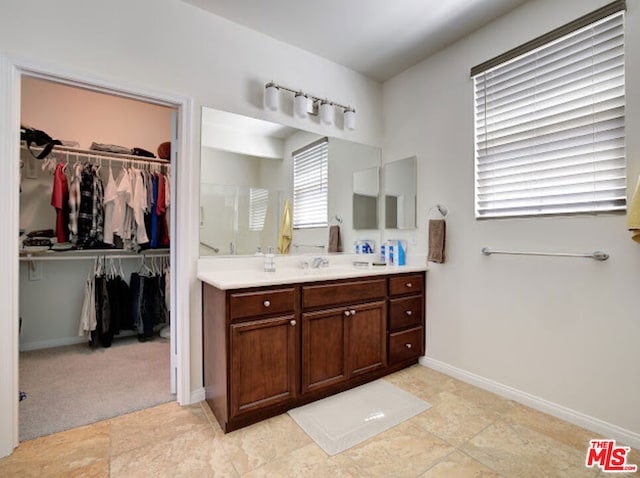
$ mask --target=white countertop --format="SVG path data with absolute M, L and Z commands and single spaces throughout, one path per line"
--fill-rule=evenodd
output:
M 317 268 L 301 268 L 300 263 L 305 260 L 312 261 L 315 256 L 298 255 L 290 256 L 276 256 L 276 272 L 263 272 L 263 257 L 227 257 L 223 258 L 209 257 L 199 259 L 197 276 L 199 280 L 223 290 L 297 283 L 352 278 L 413 272 L 421 272 L 427 270 L 426 256 L 415 256 L 408 258 L 407 265 L 403 266 L 373 266 L 369 263 L 368 267 L 356 267 L 352 265 L 353 261 L 363 261 L 370 262 L 371 258 L 366 255 L 344 254 L 326 254 L 321 256 L 329 259 L 329 266 Z

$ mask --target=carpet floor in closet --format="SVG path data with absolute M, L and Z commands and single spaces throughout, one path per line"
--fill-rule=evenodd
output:
M 19 375 L 20 389 L 28 397 L 19 403 L 19 428 L 20 442 L 124 414 L 174 400 L 175 396 L 170 393 L 170 341 L 159 337 L 147 342 L 139 342 L 135 336 L 116 339 L 111 347 L 92 349 L 86 344 L 81 344 L 24 352 L 20 353 Z

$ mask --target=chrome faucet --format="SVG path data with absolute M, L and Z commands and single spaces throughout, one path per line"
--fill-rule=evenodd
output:
M 312 269 L 313 268 L 328 267 L 329 265 L 329 261 L 327 258 L 323 257 L 318 257 L 314 258 L 311 264 Z

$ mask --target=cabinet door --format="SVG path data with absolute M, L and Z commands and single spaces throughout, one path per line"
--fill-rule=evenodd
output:
M 386 366 L 387 360 L 386 335 L 386 301 L 378 301 L 349 308 L 346 320 L 346 331 L 348 347 L 348 376 L 350 377 L 365 373 Z
M 231 416 L 284 402 L 296 397 L 296 322 L 293 315 L 284 316 L 230 325 L 230 347 L 231 355 L 230 394 Z
M 346 356 L 347 350 L 344 329 L 347 309 L 340 308 L 302 314 L 302 393 L 326 387 L 347 380 Z

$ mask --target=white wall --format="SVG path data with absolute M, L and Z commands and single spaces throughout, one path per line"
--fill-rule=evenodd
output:
M 591 419 L 591 426 L 618 427 L 621 435 L 640 444 L 640 346 L 640 324 L 637 299 L 640 288 L 640 246 L 630 240 L 623 215 L 613 215 L 476 221 L 474 215 L 473 96 L 469 68 L 603 5 L 609 0 L 535 0 L 383 84 L 384 138 L 383 153 L 386 161 L 418 155 L 418 225 L 414 247 L 423 252 L 427 250 L 427 210 L 438 203 L 448 206 L 446 264 L 430 264 L 427 293 L 427 362 L 502 385 L 552 403 L 551 408 L 565 407 Z M 640 168 L 640 5 L 636 0 L 627 1 L 626 34 L 626 56 L 628 195 L 632 194 Z M 484 257 L 480 251 L 483 246 L 505 250 L 588 252 L 601 248 L 612 256 L 607 262 L 567 258 L 500 256 Z
M 33 0 L 4 0 L 1 7 L 0 24 L 0 52 L 50 66 L 54 69 L 91 76 L 96 79 L 193 99 L 190 138 L 193 157 L 178 160 L 192 162 L 189 180 L 194 188 L 177 193 L 190 212 L 187 229 L 179 232 L 182 238 L 179 247 L 187 249 L 190 260 L 186 268 L 188 276 L 180 280 L 189 284 L 191 389 L 198 390 L 202 387 L 200 285 L 195 276 L 198 253 L 198 228 L 200 125 L 200 107 L 206 106 L 281 123 L 369 144 L 379 144 L 381 135 L 381 85 L 346 68 L 234 24 L 177 0 L 115 0 L 100 3 L 75 0 L 48 2 Z M 355 107 L 358 112 L 358 130 L 345 132 L 340 125 L 322 126 L 316 118 L 294 119 L 292 103 L 285 102 L 281 110 L 272 113 L 263 108 L 263 85 L 271 79 L 295 88 L 301 88 Z M 2 175 L 2 184 L 15 179 Z M 2 251 L 13 258 L 14 251 Z

